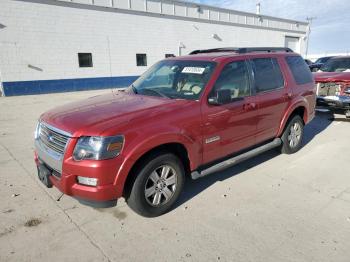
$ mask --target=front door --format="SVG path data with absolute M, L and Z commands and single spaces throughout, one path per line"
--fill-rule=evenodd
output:
M 255 98 L 252 94 L 251 85 L 251 79 L 246 60 L 232 61 L 226 64 L 216 82 L 208 98 L 215 95 L 216 91 L 222 89 L 228 89 L 231 93 L 231 101 L 225 104 L 219 105 L 211 105 L 206 101 L 202 107 L 203 131 L 203 162 L 208 163 L 236 152 L 255 144 L 255 139 L 257 115 L 256 104 Z

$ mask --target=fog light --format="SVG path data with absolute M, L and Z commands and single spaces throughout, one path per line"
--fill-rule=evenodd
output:
M 77 179 L 78 179 L 78 183 L 81 184 L 91 186 L 97 186 L 97 182 L 98 180 L 97 178 L 93 178 L 78 176 Z

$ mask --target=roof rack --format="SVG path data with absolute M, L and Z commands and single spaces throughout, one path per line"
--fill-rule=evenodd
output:
M 267 53 L 274 52 L 293 52 L 293 50 L 289 48 L 285 47 L 256 47 L 240 48 L 236 48 L 228 47 L 226 48 L 219 48 L 200 50 L 195 50 L 190 53 L 190 55 L 200 54 L 205 53 L 224 52 L 233 52 L 241 54 L 245 53 L 256 52 L 269 52 Z

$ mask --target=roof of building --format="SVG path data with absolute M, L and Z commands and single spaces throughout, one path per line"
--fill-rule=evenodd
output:
M 290 22 L 294 22 L 306 25 L 308 25 L 308 22 L 306 21 L 302 21 L 291 19 L 284 18 L 271 16 L 249 12 L 241 11 L 229 8 L 225 8 L 219 7 L 212 5 L 197 3 L 190 2 L 185 0 L 170 0 L 170 1 L 182 3 L 187 4 L 194 4 L 201 7 L 213 8 L 214 9 L 226 11 L 232 11 L 243 14 L 248 15 L 252 15 L 257 17 L 268 18 L 277 19 Z
M 305 33 L 307 30 L 308 23 L 304 21 L 299 21 L 288 19 L 275 17 L 229 9 L 208 5 L 180 0 L 126 0 L 114 1 L 116 0 L 104 1 L 78 0 L 54 0 L 68 6 L 73 5 L 75 6 L 80 5 L 90 6 L 97 9 L 106 10 L 105 8 L 113 8 L 123 12 L 133 12 L 151 15 L 174 16 L 183 19 L 188 19 L 214 23 L 219 23 L 236 25 L 248 27 L 285 31 L 297 33 Z

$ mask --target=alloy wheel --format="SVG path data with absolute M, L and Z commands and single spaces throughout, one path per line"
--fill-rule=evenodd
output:
M 292 126 L 291 124 L 290 131 L 288 137 L 288 141 L 291 148 L 292 148 L 296 147 L 299 143 L 301 139 L 302 135 L 302 128 L 300 124 L 301 123 L 295 122 Z
M 177 180 L 177 174 L 174 168 L 169 165 L 163 165 L 159 167 L 152 171 L 146 182 L 145 189 L 144 194 L 145 192 L 145 197 L 148 203 L 153 206 L 157 207 L 163 205 L 169 201 L 173 196 L 176 190 Z

